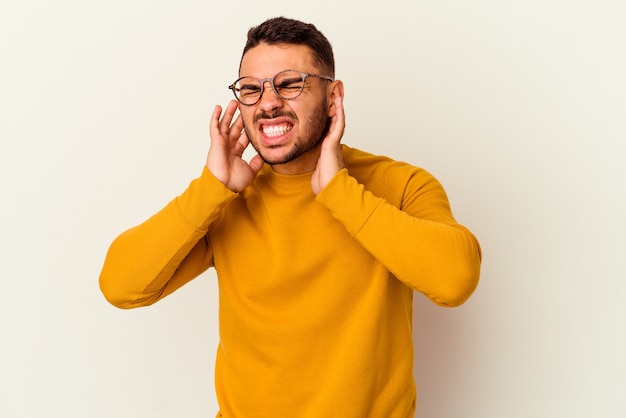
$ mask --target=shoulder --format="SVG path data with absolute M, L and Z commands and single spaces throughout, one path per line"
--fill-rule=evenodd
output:
M 349 173 L 363 184 L 380 183 L 385 186 L 395 188 L 405 186 L 409 183 L 427 183 L 436 179 L 427 170 L 403 161 L 395 160 L 387 156 L 377 155 L 344 145 L 342 151 L 343 151 L 344 162 Z
M 431 173 L 420 167 L 402 161 L 398 161 L 386 156 L 376 155 L 343 145 L 344 162 L 349 174 L 353 177 L 368 190 L 374 194 L 401 208 L 416 201 L 424 201 L 424 199 L 430 199 L 434 196 L 438 200 L 447 201 L 447 197 L 441 184 Z

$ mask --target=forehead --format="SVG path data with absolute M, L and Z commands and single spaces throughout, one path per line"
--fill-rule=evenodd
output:
M 242 58 L 240 69 L 240 75 L 261 78 L 271 77 L 280 71 L 287 69 L 292 69 L 307 72 L 317 72 L 319 69 L 314 64 L 313 51 L 307 46 L 303 45 L 281 44 L 276 44 L 270 45 L 265 43 L 261 43 L 253 48 L 249 49 Z

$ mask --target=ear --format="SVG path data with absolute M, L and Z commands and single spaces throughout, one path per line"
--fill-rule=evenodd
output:
M 330 90 L 328 108 L 328 113 L 329 117 L 334 117 L 336 112 L 335 99 L 340 96 L 343 101 L 344 95 L 344 86 L 342 80 L 334 80 L 329 87 Z

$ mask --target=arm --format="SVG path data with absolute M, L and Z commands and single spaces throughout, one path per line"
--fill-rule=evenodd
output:
M 216 106 L 211 118 L 210 130 L 211 142 L 206 165 L 201 177 L 193 181 L 185 192 L 144 223 L 121 234 L 112 244 L 107 254 L 100 278 L 100 287 L 107 300 L 115 306 L 127 308 L 149 305 L 168 295 L 204 271 L 212 265 L 212 253 L 207 237 L 211 225 L 219 220 L 221 212 L 239 191 L 243 190 L 251 183 L 263 164 L 259 156 L 255 156 L 248 164 L 241 157 L 249 142 L 243 130 L 243 122 L 239 116 L 232 122 L 238 104 L 231 100 L 222 117 L 222 107 Z
M 340 143 L 345 126 L 344 108 L 342 104 L 343 94 L 334 96 L 331 111 L 331 123 L 328 134 L 324 140 L 319 160 L 312 178 L 312 188 L 319 202 L 327 207 L 331 212 L 363 246 L 400 280 L 415 290 L 419 291 L 441 306 L 459 306 L 471 295 L 478 283 L 481 259 L 481 250 L 478 242 L 468 229 L 458 224 L 453 218 L 445 192 L 437 180 L 426 172 L 415 169 L 412 176 L 400 175 L 398 180 L 405 188 L 399 202 L 395 205 L 372 193 L 350 176 L 344 166 Z
M 187 190 L 156 214 L 141 224 L 124 232 L 113 241 L 106 256 L 100 279 L 100 287 L 106 299 L 115 306 L 122 308 L 130 308 L 149 305 L 168 295 L 203 272 L 212 265 L 212 254 L 206 235 L 211 225 L 219 220 L 221 211 L 236 194 L 225 187 L 205 168 L 201 176 L 192 182 Z
M 459 306 L 470 296 L 477 284 L 480 270 L 481 252 L 478 242 L 471 232 L 456 222 L 451 213 L 445 192 L 437 180 L 425 171 L 415 169 L 398 206 L 394 205 L 370 192 L 344 169 L 338 173 L 318 196 L 318 201 L 328 207 L 334 217 L 341 221 L 354 238 L 391 271 L 393 275 L 412 288 L 424 294 L 436 303 L 443 306 Z

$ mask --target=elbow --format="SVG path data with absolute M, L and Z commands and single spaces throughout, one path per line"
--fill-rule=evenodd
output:
M 463 305 L 471 296 L 476 288 L 478 283 L 478 279 L 468 278 L 469 279 L 459 280 L 453 289 L 449 289 L 449 290 L 436 297 L 430 297 L 438 306 L 453 308 Z
M 121 280 L 117 280 L 111 277 L 108 277 L 104 271 L 99 278 L 99 284 L 100 290 L 106 301 L 117 308 L 124 309 L 129 309 L 147 305 L 148 303 L 140 303 L 136 295 L 124 288 Z
M 447 272 L 447 280 L 442 280 L 444 287 L 443 298 L 435 301 L 438 305 L 446 307 L 456 307 L 460 306 L 466 302 L 474 292 L 478 285 L 482 258 L 482 250 L 477 240 L 472 236 L 473 245 L 471 250 L 463 252 L 458 258 L 456 262 L 451 262 L 447 265 L 455 267 Z
M 480 260 L 466 263 L 460 268 L 455 269 L 454 273 L 447 275 L 447 279 L 441 281 L 442 286 L 436 295 L 428 295 L 431 300 L 438 305 L 444 307 L 456 307 L 460 306 L 466 302 L 474 292 L 478 285 L 480 273 Z
M 129 309 L 149 305 L 155 302 L 152 293 L 148 296 L 136 279 L 137 273 L 128 269 L 127 264 L 124 259 L 112 257 L 110 252 L 106 258 L 99 277 L 99 288 L 106 301 L 117 308 L 124 309 Z
M 126 296 L 121 292 L 119 292 L 116 286 L 113 286 L 112 282 L 108 280 L 103 276 L 101 276 L 99 282 L 100 290 L 104 297 L 107 302 L 116 307 L 122 309 L 127 309 L 132 308 L 132 301 Z

